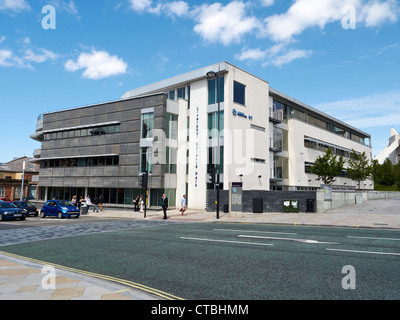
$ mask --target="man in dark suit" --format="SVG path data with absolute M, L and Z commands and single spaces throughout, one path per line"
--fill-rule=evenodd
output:
M 168 199 L 165 194 L 163 194 L 162 199 L 162 207 L 164 215 L 163 219 L 167 219 L 167 213 L 166 213 L 168 206 Z

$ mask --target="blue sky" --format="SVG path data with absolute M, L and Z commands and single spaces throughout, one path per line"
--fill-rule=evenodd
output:
M 361 129 L 372 135 L 373 154 L 377 154 L 387 145 L 391 126 L 400 132 L 400 4 L 395 0 L 294 0 L 290 1 L 264 0 L 233 1 L 101 0 L 0 0 L 0 93 L 2 150 L 0 154 L 0 162 L 6 162 L 21 156 L 32 156 L 34 149 L 40 148 L 40 144 L 29 137 L 35 130 L 37 117 L 40 113 L 119 99 L 126 91 L 211 64 L 222 61 L 227 61 L 269 82 L 272 87 Z M 48 16 L 49 11 L 41 11 L 47 4 L 55 8 L 54 16 Z M 51 20 L 55 15 L 55 29 L 44 28 Z

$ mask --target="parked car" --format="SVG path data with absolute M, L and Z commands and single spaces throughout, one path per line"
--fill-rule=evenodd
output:
M 27 211 L 27 216 L 31 215 L 38 216 L 38 211 L 36 207 L 36 206 L 31 203 L 27 201 L 14 201 L 13 204 L 17 206 L 19 208 L 23 209 Z
M 26 218 L 26 211 L 17 207 L 12 203 L 3 201 L 0 201 L 0 221 L 5 220 L 9 220 L 16 219 L 25 220 Z
M 61 200 L 48 200 L 43 206 L 41 210 L 40 215 L 41 218 L 45 218 L 47 216 L 54 216 L 60 218 L 58 219 L 65 218 L 78 218 L 80 217 L 80 213 L 79 208 L 69 201 Z

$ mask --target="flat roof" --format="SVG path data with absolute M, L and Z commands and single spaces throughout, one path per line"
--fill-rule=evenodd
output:
M 289 96 L 277 90 L 270 87 L 270 95 L 275 96 L 287 101 L 288 102 L 293 104 L 308 112 L 318 115 L 332 122 L 337 124 L 342 127 L 346 128 L 360 135 L 365 138 L 371 138 L 371 135 L 348 124 L 323 112 L 308 105 Z

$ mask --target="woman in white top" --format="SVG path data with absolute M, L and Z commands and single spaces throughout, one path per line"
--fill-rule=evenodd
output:
M 186 197 L 184 194 L 183 197 L 181 201 L 181 207 L 180 211 L 182 216 L 183 216 L 185 211 L 187 210 L 186 201 Z

